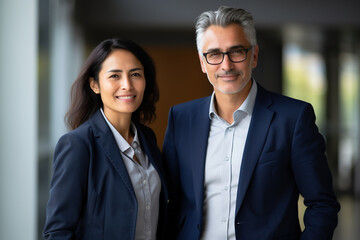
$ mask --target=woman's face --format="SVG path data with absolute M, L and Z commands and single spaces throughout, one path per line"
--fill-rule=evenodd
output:
M 140 62 L 131 52 L 123 49 L 116 49 L 108 56 L 102 64 L 102 67 L 99 73 L 99 82 L 97 83 L 94 79 L 90 79 L 90 85 L 92 89 L 96 94 L 100 94 L 103 104 L 103 109 L 107 118 L 111 121 L 111 119 L 115 120 L 122 116 L 131 116 L 132 113 L 137 110 L 142 102 L 146 84 L 143 65 Z

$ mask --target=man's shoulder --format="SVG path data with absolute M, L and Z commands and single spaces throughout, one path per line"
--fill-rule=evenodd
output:
M 262 87 L 260 91 L 258 91 L 258 94 L 262 95 L 262 99 L 266 96 L 270 97 L 272 104 L 276 106 L 281 105 L 279 106 L 287 107 L 291 108 L 291 107 L 308 105 L 309 103 L 303 100 L 302 100 L 289 96 L 283 94 L 270 91 L 263 88 Z
M 208 108 L 210 103 L 211 96 L 206 96 L 208 97 L 205 97 L 193 100 L 178 104 L 172 107 L 174 110 L 179 111 L 183 111 L 196 109 L 206 107 Z

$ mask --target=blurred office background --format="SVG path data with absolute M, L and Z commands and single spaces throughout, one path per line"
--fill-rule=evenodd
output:
M 311 102 L 315 109 L 319 128 L 327 142 L 327 154 L 334 181 L 334 186 L 342 208 L 334 238 L 338 240 L 351 240 L 360 239 L 360 152 L 360 106 L 360 19 L 359 15 L 360 1 L 352 0 L 285 1 L 281 0 L 230 0 L 226 1 L 208 0 L 183 1 L 155 0 L 149 1 L 131 0 L 0 0 L 0 202 L 0 240 L 31 240 L 40 239 L 45 219 L 45 209 L 51 175 L 51 165 L 53 149 L 59 137 L 67 131 L 64 121 L 64 115 L 68 107 L 70 87 L 89 51 L 103 39 L 116 36 L 133 39 L 145 48 L 152 56 L 156 65 L 161 96 L 157 108 L 158 119 L 151 126 L 156 132 L 160 148 L 166 129 L 168 109 L 175 104 L 211 94 L 211 87 L 200 68 L 195 44 L 194 23 L 197 16 L 205 10 L 215 10 L 221 5 L 246 8 L 255 18 L 260 49 L 259 63 L 254 73 L 255 79 L 268 89 Z M 304 211 L 300 201 L 300 214 Z

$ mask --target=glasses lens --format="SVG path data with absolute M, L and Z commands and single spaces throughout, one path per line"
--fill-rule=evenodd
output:
M 225 55 L 228 55 L 230 61 L 235 62 L 241 62 L 246 60 L 248 49 L 240 48 L 241 49 L 236 49 L 226 53 L 218 51 L 219 52 L 211 52 L 204 54 L 205 57 L 208 63 L 214 65 L 221 64 L 223 60 Z
M 228 53 L 228 54 L 230 58 L 233 62 L 240 62 L 245 60 L 246 59 L 247 51 L 246 49 L 238 49 L 233 51 L 232 51 Z
M 206 57 L 209 64 L 218 64 L 222 62 L 223 58 L 223 53 L 221 52 L 211 52 L 207 54 Z

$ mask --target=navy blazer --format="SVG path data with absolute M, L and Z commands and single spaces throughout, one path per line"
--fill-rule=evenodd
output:
M 337 214 L 340 208 L 333 191 L 332 180 L 325 154 L 325 143 L 315 124 L 315 114 L 310 104 L 267 91 L 258 84 L 258 90 L 253 113 L 245 145 L 238 186 L 235 219 L 235 226 L 236 238 L 248 240 L 293 239 L 331 239 L 337 223 Z M 168 177 L 170 202 L 168 216 L 170 222 L 168 231 L 176 234 L 175 239 L 191 240 L 200 238 L 203 227 L 204 182 L 204 171 L 210 125 L 209 112 L 210 96 L 178 105 L 171 108 L 163 148 L 164 162 Z M 299 193 L 304 197 L 304 202 L 307 207 L 304 218 L 305 230 L 301 233 L 298 216 L 298 203 Z
M 89 120 L 76 129 L 62 136 L 58 142 L 54 152 L 53 173 L 50 190 L 50 195 L 47 207 L 46 222 L 43 235 L 45 239 L 52 239 L 63 240 L 68 239 L 95 240 L 134 240 L 135 234 L 137 211 L 137 202 L 131 181 L 112 132 L 99 110 Z M 160 150 L 157 145 L 155 135 L 151 129 L 139 123 L 135 123 L 139 136 L 141 147 L 160 176 L 161 182 L 160 208 L 158 230 L 158 239 L 162 239 L 167 201 L 167 192 L 164 181 Z

